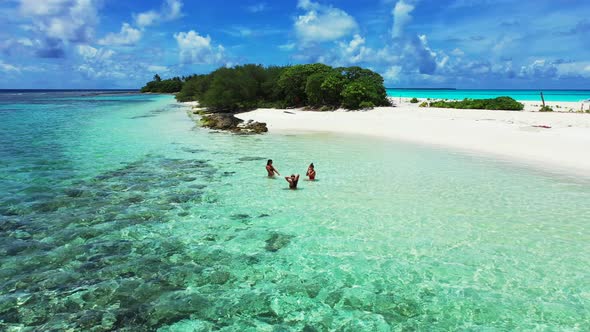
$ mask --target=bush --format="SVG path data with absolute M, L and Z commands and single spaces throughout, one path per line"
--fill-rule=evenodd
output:
M 418 99 L 414 97 L 414 99 L 413 97 L 410 101 L 410 103 L 419 103 L 419 100 Z
M 429 107 L 429 104 L 426 102 L 422 102 L 419 106 L 420 107 L 424 107 L 422 108 L 426 107 Z
M 541 112 L 553 112 L 554 110 L 549 106 L 542 106 L 540 110 L 538 111 Z
M 360 109 L 373 109 L 375 106 L 372 102 L 368 101 L 364 101 L 359 104 Z
M 430 104 L 431 107 L 445 108 L 464 109 L 475 109 L 498 110 L 523 110 L 525 105 L 517 101 L 510 97 L 498 97 L 491 99 L 465 99 L 462 101 L 435 101 Z

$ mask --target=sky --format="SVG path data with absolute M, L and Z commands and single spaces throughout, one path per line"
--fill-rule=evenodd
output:
M 216 0 L 0 0 L 0 88 L 139 88 L 155 74 L 165 77 L 207 73 L 219 67 L 253 63 L 267 65 L 283 65 L 319 62 L 334 66 L 359 66 L 369 68 L 381 74 L 387 87 L 513 89 L 590 89 L 590 0 L 287 0 Z

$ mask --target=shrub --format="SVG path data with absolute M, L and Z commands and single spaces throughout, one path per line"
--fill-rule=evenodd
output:
M 467 109 L 476 109 L 499 110 L 523 110 L 525 105 L 517 101 L 510 97 L 498 97 L 491 99 L 465 99 L 461 101 L 447 101 L 445 100 L 432 102 L 430 105 L 432 107 L 444 108 Z
M 549 106 L 544 106 L 538 111 L 541 112 L 553 112 L 554 110 Z
M 410 102 L 411 103 L 419 103 L 419 100 L 415 97 L 411 99 Z
M 372 102 L 368 101 L 364 101 L 359 104 L 360 109 L 373 109 L 375 106 Z
M 427 102 L 423 102 L 418 106 L 421 107 L 429 107 L 429 104 Z

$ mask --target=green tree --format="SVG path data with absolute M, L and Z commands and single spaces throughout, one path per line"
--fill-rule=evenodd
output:
M 339 107 L 342 103 L 342 92 L 344 88 L 345 82 L 345 78 L 340 72 L 336 71 L 331 71 L 326 77 L 322 83 L 320 87 L 322 92 L 324 101 L 327 105 Z
M 323 64 L 315 63 L 317 64 L 296 65 L 285 68 L 278 81 L 278 85 L 284 95 L 287 105 L 292 106 L 303 106 L 308 104 L 307 96 L 305 91 L 308 77 L 316 73 L 327 72 L 333 68 Z
M 319 72 L 311 75 L 307 78 L 305 93 L 307 97 L 308 103 L 311 106 L 320 106 L 325 104 L 325 97 L 321 87 L 325 80 L 328 75 L 328 72 Z
M 364 101 L 367 101 L 368 92 L 367 87 L 360 82 L 354 81 L 345 86 L 345 87 L 341 94 L 342 95 L 343 107 L 349 109 L 355 110 L 360 108 L 360 104 Z

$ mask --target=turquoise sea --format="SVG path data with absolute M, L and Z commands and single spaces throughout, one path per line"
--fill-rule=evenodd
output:
M 590 90 L 501 90 L 449 89 L 395 89 L 389 88 L 387 91 L 388 96 L 393 97 L 412 98 L 411 97 L 421 98 L 461 100 L 466 98 L 475 99 L 481 99 L 494 98 L 502 96 L 508 96 L 520 101 L 541 101 L 540 92 L 543 92 L 546 101 L 557 102 L 580 102 L 590 100 Z
M 330 134 L 241 136 L 198 129 L 171 96 L 73 92 L 0 93 L 0 331 L 501 331 L 587 331 L 590 324 L 590 180 L 542 172 L 478 156 L 410 144 Z M 309 162 L 315 162 L 318 182 L 300 181 L 300 190 L 288 190 L 286 180 L 265 177 L 265 162 L 271 157 L 281 174 L 304 173 Z

